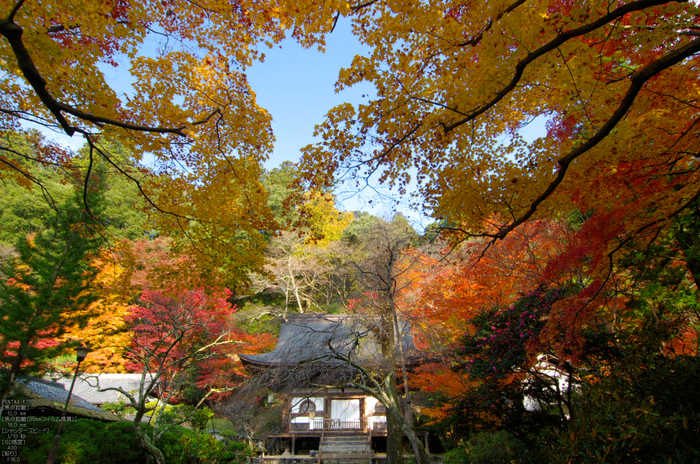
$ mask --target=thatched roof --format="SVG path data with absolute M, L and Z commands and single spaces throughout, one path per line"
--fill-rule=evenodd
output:
M 244 365 L 258 367 L 272 367 L 295 366 L 302 364 L 345 364 L 341 357 L 347 356 L 354 361 L 363 364 L 382 361 L 380 342 L 382 331 L 377 321 L 361 319 L 347 315 L 324 315 L 308 314 L 291 315 L 287 322 L 282 325 L 277 345 L 272 352 L 255 355 L 239 355 Z M 410 324 L 401 321 L 400 326 L 402 345 L 405 356 L 410 357 L 417 352 L 410 330 Z

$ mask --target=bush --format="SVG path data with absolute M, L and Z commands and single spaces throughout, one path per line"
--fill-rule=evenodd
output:
M 658 355 L 644 359 L 645 363 L 637 362 L 618 365 L 613 375 L 601 379 L 597 382 L 586 385 L 577 408 L 581 413 L 563 430 L 550 430 L 542 447 L 548 454 L 548 460 L 553 463 L 643 463 L 700 463 L 700 447 L 697 440 L 700 435 L 700 397 L 697 393 L 697 387 L 700 383 L 700 360 L 696 357 L 679 357 L 670 358 Z
M 133 423 L 124 421 L 107 423 L 87 418 L 64 423 L 56 459 L 56 463 L 69 464 L 140 464 L 147 461 L 147 457 L 140 448 L 135 437 Z M 165 433 L 163 437 L 156 445 L 163 453 L 168 464 L 216 464 L 221 463 L 242 464 L 251 452 L 247 444 L 225 440 L 219 441 L 205 433 L 199 434 L 182 427 L 176 427 Z M 57 422 L 27 421 L 27 429 L 35 428 L 41 430 L 48 429 L 48 433 L 26 433 L 26 445 L 18 447 L 20 462 L 31 464 L 45 464 L 58 424 Z M 18 430 L 17 427 L 7 427 L 7 423 L 3 421 L 0 428 Z M 10 438 L 2 434 L 1 439 Z
M 187 428 L 177 427 L 165 433 L 156 445 L 162 452 L 168 464 L 215 464 L 222 463 L 241 464 L 245 462 L 245 458 L 253 453 L 247 444 L 230 440 L 219 440 L 206 433 L 197 433 Z
M 531 462 L 528 458 L 528 453 L 524 444 L 505 431 L 495 433 L 487 432 L 482 432 L 474 436 L 463 445 L 446 453 L 444 460 L 444 464 L 497 464 L 520 463 Z
M 462 446 L 461 446 L 448 452 L 444 455 L 444 464 L 464 464 L 469 462 L 469 454 L 467 450 Z
M 144 457 L 137 445 L 133 430 L 133 424 L 126 422 L 115 422 L 107 423 L 95 420 L 85 419 L 81 419 L 64 423 L 56 460 L 60 463 L 81 464 L 85 463 L 118 464 L 136 464 L 144 462 Z M 27 421 L 27 429 L 48 429 L 48 433 L 26 433 L 26 441 L 24 446 L 19 447 L 19 455 L 21 462 L 32 464 L 45 464 L 58 424 L 57 422 Z M 3 421 L 3 428 L 7 425 Z
M 102 409 L 109 412 L 122 419 L 128 415 L 135 414 L 136 410 L 132 407 L 126 404 L 126 402 L 122 400 L 118 402 L 114 403 L 106 403 L 101 405 Z

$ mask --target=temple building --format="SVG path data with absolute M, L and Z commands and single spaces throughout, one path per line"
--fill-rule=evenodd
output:
M 322 458 L 327 462 L 340 459 L 344 462 L 356 462 L 381 461 L 381 454 L 386 452 L 387 436 L 387 422 L 384 405 L 360 389 L 347 388 L 348 383 L 358 378 L 358 366 L 372 370 L 381 369 L 386 362 L 381 355 L 379 324 L 353 318 L 347 315 L 300 314 L 291 316 L 281 327 L 278 343 L 272 352 L 255 355 L 239 355 L 247 370 L 265 381 L 284 404 L 283 426 L 279 433 L 266 437 L 268 453 L 286 458 Z M 418 353 L 407 323 L 400 323 L 399 329 L 403 359 L 409 365 L 416 365 Z

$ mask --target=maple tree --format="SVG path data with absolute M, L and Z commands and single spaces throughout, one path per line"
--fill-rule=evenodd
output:
M 153 213 L 151 225 L 173 235 L 178 246 L 206 261 L 209 268 L 224 268 L 232 273 L 232 277 L 245 279 L 247 271 L 238 268 L 259 265 L 260 250 L 265 246 L 262 231 L 274 228 L 260 181 L 261 163 L 270 153 L 273 139 L 268 114 L 257 105 L 242 69 L 261 56 L 254 45 L 264 39 L 270 43 L 285 36 L 278 14 L 272 6 L 213 1 L 203 3 L 119 0 L 97 3 L 80 0 L 60 0 L 45 2 L 7 0 L 0 6 L 0 61 L 3 73 L 0 83 L 0 173 L 4 179 L 28 188 L 43 188 L 42 181 L 31 174 L 32 165 L 54 166 L 80 178 L 75 156 L 55 142 L 32 138 L 32 154 L 25 153 L 8 134 L 32 124 L 85 140 L 88 166 L 82 173 L 83 180 L 99 160 L 135 185 Z M 107 76 L 109 67 L 119 67 L 125 89 L 112 89 Z M 126 160 L 112 150 L 116 143 L 130 154 Z
M 187 370 L 194 365 L 204 371 L 217 365 L 211 360 L 225 358 L 223 347 L 240 342 L 246 335 L 230 325 L 226 319 L 236 310 L 226 300 L 230 292 L 216 293 L 210 296 L 202 288 L 186 291 L 175 291 L 172 297 L 161 291 L 145 290 L 141 296 L 142 305 L 133 307 L 125 319 L 130 326 L 130 340 L 124 354 L 128 361 L 128 368 L 142 373 L 138 392 L 129 392 L 119 388 L 105 388 L 104 391 L 117 390 L 127 398 L 129 405 L 137 411 L 134 423 L 135 432 L 141 446 L 159 463 L 164 463 L 162 452 L 154 445 L 166 431 L 177 423 L 161 422 L 162 409 L 166 408 L 169 401 L 182 395 L 182 390 L 186 385 Z M 148 396 L 157 392 L 161 398 L 153 413 L 158 414 L 150 438 L 141 422 L 142 417 L 153 408 L 148 406 Z M 202 376 L 207 378 L 204 383 L 212 388 L 211 379 L 202 372 Z M 236 375 L 229 372 L 229 377 Z
M 115 259 L 124 272 L 123 278 L 133 301 L 145 290 L 161 290 L 177 288 L 183 290 L 187 290 L 203 286 L 207 280 L 213 286 L 218 282 L 215 275 L 202 269 L 203 265 L 197 263 L 197 257 L 181 251 L 169 237 L 158 236 L 152 239 L 144 238 L 132 241 L 124 240 L 115 247 Z
M 62 336 L 61 340 L 80 340 L 91 349 L 90 355 L 81 363 L 81 371 L 86 372 L 107 372 L 122 373 L 127 372 L 127 360 L 124 356 L 124 351 L 129 343 L 129 336 L 127 318 L 132 299 L 129 290 L 128 282 L 124 281 L 124 270 L 113 258 L 109 252 L 103 249 L 91 261 L 91 265 L 96 269 L 96 274 L 88 290 L 93 301 L 81 311 L 85 317 L 80 318 L 65 326 L 65 332 Z
M 377 97 L 357 106 L 346 103 L 331 110 L 316 132 L 324 140 L 306 148 L 301 167 L 304 179 L 315 185 L 332 185 L 337 175 L 353 174 L 362 183 L 372 174 L 404 193 L 412 176 L 417 184 L 416 204 L 424 207 L 437 218 L 446 220 L 458 241 L 466 236 L 486 237 L 485 246 L 492 246 L 530 219 L 557 218 L 576 210 L 593 215 L 588 221 L 589 243 L 582 239 L 571 255 L 592 261 L 586 268 L 587 286 L 579 299 L 561 303 L 577 321 L 559 326 L 575 331 L 596 312 L 590 301 L 603 295 L 622 245 L 634 237 L 650 237 L 671 226 L 674 217 L 684 214 L 698 195 L 697 73 L 699 8 L 696 2 L 653 0 L 563 2 L 485 1 L 445 2 L 438 6 L 421 3 L 407 5 L 378 1 L 367 2 L 339 13 L 353 17 L 355 33 L 371 50 L 341 71 L 337 86 L 341 89 L 366 80 L 376 87 Z M 529 139 L 522 133 L 534 119 L 547 124 L 548 136 Z
M 615 260 L 609 283 L 594 314 L 585 316 L 575 332 L 561 328 L 577 313 L 568 311 L 570 301 L 591 296 L 580 293 L 587 288 L 587 267 L 594 264 L 588 253 L 576 254 L 585 246 L 597 246 L 595 231 L 602 225 L 592 216 L 573 215 L 567 222 L 531 221 L 518 227 L 501 242 L 484 250 L 482 239 L 467 240 L 453 255 L 461 259 L 438 268 L 438 276 L 423 280 L 412 310 L 425 317 L 425 324 L 440 331 L 440 343 L 427 346 L 443 350 L 444 363 L 423 365 L 410 381 L 432 395 L 432 406 L 422 411 L 449 431 L 452 438 L 469 436 L 482 429 L 505 429 L 522 436 L 545 454 L 562 463 L 582 450 L 605 446 L 610 455 L 661 456 L 669 454 L 658 439 L 639 434 L 616 433 L 606 418 L 615 413 L 615 429 L 658 430 L 661 435 L 684 443 L 689 432 L 681 431 L 678 422 L 686 410 L 693 409 L 694 399 L 670 391 L 661 379 L 673 368 L 678 372 L 677 383 L 693 382 L 687 366 L 697 363 L 697 291 L 692 269 L 695 237 L 690 238 L 697 223 L 690 214 L 676 217 L 673 225 L 651 239 L 643 234 L 627 242 Z M 555 295 L 524 294 L 543 281 L 566 286 L 568 292 Z M 644 403 L 645 416 L 631 413 L 632 405 L 641 404 L 638 398 L 653 398 L 652 403 Z M 566 390 L 551 375 L 556 369 L 574 390 Z M 537 441 L 540 431 L 553 440 Z M 602 398 L 626 398 L 608 402 Z M 690 422 L 688 431 L 698 426 Z M 594 455 L 585 451 L 593 463 Z M 461 337 L 455 344 L 455 332 Z
M 432 359 L 415 369 L 410 377 L 411 385 L 429 394 L 428 406 L 420 411 L 433 424 L 440 424 L 441 429 L 453 439 L 463 435 L 467 429 L 475 432 L 477 423 L 467 424 L 465 416 L 455 413 L 460 399 L 468 397 L 476 390 L 488 391 L 488 386 L 480 387 L 477 379 L 455 368 L 464 361 L 454 354 L 461 349 L 461 340 L 466 334 L 474 334 L 476 321 L 493 308 L 507 308 L 543 284 L 564 285 L 578 278 L 574 268 L 568 275 L 556 275 L 556 280 L 546 274 L 547 265 L 565 250 L 572 231 L 567 222 L 541 220 L 527 222 L 517 228 L 495 246 L 485 247 L 486 238 L 471 238 L 454 247 L 448 242 L 439 238 L 434 242 L 443 253 L 422 253 L 419 265 L 412 268 L 414 285 L 401 294 L 400 302 L 406 315 L 412 322 L 419 346 L 427 352 L 432 353 Z M 537 323 L 543 322 L 539 318 L 547 316 L 539 313 Z M 480 410 L 473 417 L 481 417 Z
M 470 320 L 484 308 L 510 305 L 523 294 L 531 291 L 539 285 L 546 282 L 555 284 L 576 279 L 575 268 L 571 274 L 549 276 L 546 272 L 548 263 L 559 258 L 566 248 L 571 230 L 564 222 L 539 220 L 527 222 L 516 229 L 497 245 L 486 249 L 486 238 L 476 238 L 464 242 L 450 252 L 450 259 L 435 268 L 435 272 L 422 278 L 416 300 L 410 307 L 416 318 L 425 320 L 425 324 L 439 325 L 442 331 L 441 336 L 453 340 L 465 330 Z
M 131 325 L 128 316 L 131 307 L 139 302 L 139 298 L 144 291 L 187 290 L 199 287 L 203 282 L 202 277 L 191 271 L 196 267 L 193 257 L 173 251 L 172 240 L 162 237 L 157 237 L 153 239 L 143 238 L 136 240 L 118 240 L 110 247 L 101 249 L 91 260 L 91 264 L 97 272 L 89 291 L 93 302 L 82 310 L 89 320 L 80 320 L 65 327 L 65 333 L 62 338 L 66 340 L 81 340 L 93 350 L 90 356 L 83 362 L 82 367 L 86 372 L 126 372 L 128 368 L 128 360 L 124 355 L 129 343 Z
M 171 239 L 160 236 L 152 239 L 124 240 L 115 242 L 111 247 L 102 249 L 92 258 L 91 265 L 98 271 L 89 291 L 94 301 L 82 311 L 90 316 L 88 321 L 75 322 L 67 327 L 63 339 L 83 340 L 93 350 L 89 358 L 83 362 L 82 367 L 86 372 L 126 372 L 129 368 L 128 360 L 125 356 L 125 349 L 129 346 L 130 332 L 133 326 L 128 316 L 132 306 L 139 304 L 139 299 L 143 292 L 186 292 L 201 288 L 212 297 L 219 295 L 216 284 L 222 281 L 194 271 L 198 268 L 195 257 L 175 250 Z M 268 334 L 260 334 L 248 342 L 253 350 L 269 342 Z M 237 366 L 233 363 L 220 361 L 220 371 L 237 371 Z M 213 373 L 215 377 L 221 373 Z
M 326 248 L 331 242 L 339 240 L 345 230 L 353 220 L 352 213 L 344 212 L 340 211 L 336 208 L 335 197 L 332 193 L 315 190 L 311 190 L 303 193 L 303 202 L 300 206 L 300 211 L 306 218 L 304 222 L 308 228 L 309 240 L 314 242 L 322 248 Z
M 545 332 L 535 346 L 556 342 L 561 347 L 571 347 L 581 380 L 574 402 L 579 412 L 565 427 L 552 428 L 544 434 L 547 438 L 543 443 L 553 462 L 565 462 L 575 455 L 580 462 L 635 460 L 647 462 L 674 459 L 683 461 L 697 458 L 698 452 L 694 442 L 700 424 L 687 412 L 697 408 L 697 396 L 688 394 L 684 385 L 696 383 L 698 356 L 698 309 L 697 288 L 692 270 L 692 253 L 682 253 L 676 234 L 684 235 L 698 225 L 690 217 L 677 217 L 677 228 L 663 231 L 652 243 L 644 235 L 627 243 L 616 262 L 605 296 L 605 302 L 574 337 L 555 328 L 569 317 L 562 309 L 551 311 Z M 693 247 L 686 243 L 682 246 L 689 252 Z

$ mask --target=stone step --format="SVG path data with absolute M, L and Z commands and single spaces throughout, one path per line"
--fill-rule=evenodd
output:
M 362 441 L 345 441 L 323 442 L 321 444 L 321 448 L 325 450 L 331 449 L 342 448 L 355 448 L 363 450 L 370 448 L 370 443 L 367 439 Z
M 319 451 L 323 453 L 324 457 L 329 454 L 341 454 L 345 455 L 350 454 L 367 455 L 371 455 L 371 449 L 345 448 L 326 448 Z
M 345 448 L 350 448 L 365 449 L 370 447 L 370 442 L 357 442 L 355 443 L 337 442 L 334 443 L 322 443 L 321 446 L 323 449 L 340 448 L 340 447 Z
M 327 454 L 325 452 L 322 456 L 322 461 L 327 462 L 331 460 L 337 461 L 339 464 L 351 462 L 355 462 L 368 463 L 371 455 L 361 454 L 333 453 Z
M 324 453 L 350 453 L 354 452 L 361 453 L 369 453 L 370 449 L 369 445 L 365 447 L 351 446 L 342 445 L 338 446 L 322 446 L 321 449 Z
M 324 441 L 320 443 L 323 444 L 334 445 L 337 444 L 350 444 L 357 445 L 368 444 L 370 443 L 368 439 L 365 439 L 361 440 L 342 440 Z
M 369 441 L 368 435 L 345 435 L 347 436 L 339 435 L 326 435 L 324 438 L 324 442 L 342 442 Z
M 320 450 L 325 460 L 330 455 L 347 456 L 356 455 L 363 456 L 365 460 L 371 454 L 371 449 L 369 437 L 365 435 L 326 435 L 320 445 Z
M 370 442 L 354 443 L 343 443 L 339 442 L 337 443 L 323 443 L 321 448 L 326 450 L 331 449 L 345 448 L 358 449 L 364 450 L 370 448 Z
M 364 441 L 360 442 L 324 442 L 320 444 L 327 449 L 331 447 L 350 447 L 361 448 L 363 449 L 370 446 L 370 441 Z

